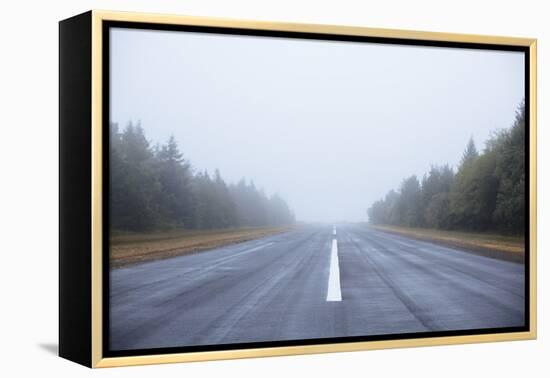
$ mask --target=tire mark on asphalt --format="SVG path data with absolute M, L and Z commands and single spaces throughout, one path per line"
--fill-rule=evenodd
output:
M 482 282 L 494 288 L 501 290 L 518 297 L 524 300 L 525 296 L 523 292 L 518 293 L 506 287 L 496 284 L 479 276 L 482 274 L 486 274 L 498 279 L 495 275 L 488 272 L 484 272 L 476 268 L 477 275 L 473 273 L 463 269 L 461 269 L 449 263 L 444 261 L 436 256 L 430 256 L 435 264 L 442 266 L 461 274 Z M 400 248 L 413 253 L 417 251 L 429 252 L 423 247 L 418 248 L 412 247 L 400 242 L 394 241 L 395 243 L 400 245 Z M 381 237 L 388 240 L 392 238 L 386 237 Z
M 429 270 L 421 264 L 412 260 L 412 259 L 406 257 L 406 255 L 390 251 L 387 247 L 369 237 L 362 234 L 359 234 L 361 238 L 368 241 L 382 250 L 387 252 L 398 259 L 412 265 L 419 270 L 423 272 L 427 275 L 432 275 L 444 280 L 449 279 L 445 276 L 436 270 Z M 512 313 L 514 317 L 524 317 L 523 310 L 517 310 L 517 309 L 502 303 L 491 296 L 481 292 L 473 290 L 466 286 L 462 286 L 461 289 L 470 294 L 475 296 L 482 297 L 484 301 L 503 312 Z M 459 282 L 455 277 L 452 281 Z
M 220 256 L 212 261 L 213 265 L 205 268 L 197 268 L 181 272 L 178 276 L 179 278 L 196 273 L 203 273 L 224 264 L 224 263 L 240 256 L 244 254 L 251 253 L 257 250 L 265 248 L 273 244 L 278 242 L 277 239 L 276 241 L 272 241 L 260 246 L 250 246 L 246 245 L 239 247 L 229 256 Z M 111 297 L 134 290 L 138 290 L 144 287 L 163 282 L 166 278 L 145 282 L 141 284 L 121 289 L 111 289 L 110 295 Z M 121 271 L 125 269 L 137 270 L 138 271 L 147 269 L 147 263 L 143 263 L 135 267 L 121 268 L 115 269 L 115 271 Z M 186 257 L 191 255 L 185 255 L 181 256 L 175 256 L 171 258 L 158 261 L 153 261 L 149 263 L 154 265 L 174 259 L 180 260 L 182 257 Z M 205 250 L 200 253 L 208 253 L 210 250 Z M 224 247 L 213 248 L 212 251 L 221 248 L 226 248 Z M 175 277 L 168 277 L 169 281 Z M 234 247 L 237 245 L 231 245 L 228 247 Z
M 369 257 L 367 253 L 356 243 L 354 239 L 350 237 L 351 242 L 360 253 L 359 255 L 364 259 L 366 263 L 370 265 L 379 278 L 388 286 L 393 293 L 405 306 L 416 320 L 429 331 L 433 331 L 441 328 L 435 320 L 425 314 L 423 309 L 417 305 L 413 298 L 411 297 L 397 285 L 397 283 L 387 275 L 379 264 Z
M 191 308 L 206 297 L 212 297 L 212 293 L 223 292 L 227 287 L 227 283 L 223 280 L 230 275 L 226 273 L 215 279 L 211 277 L 205 277 L 201 283 L 178 293 L 169 300 L 164 300 L 156 302 L 153 306 L 159 309 L 164 305 L 174 304 L 170 310 L 162 312 L 162 315 L 154 318 L 138 321 L 136 325 L 130 329 L 111 336 L 111 340 L 123 340 L 131 338 L 134 345 L 156 333 L 170 322 L 176 320 L 176 314 Z M 318 230 L 308 234 L 293 245 L 289 251 L 296 250 L 318 234 Z M 258 285 L 255 286 L 252 291 L 272 278 L 269 274 L 265 274 L 268 278 Z M 271 264 L 266 264 L 259 271 L 268 270 L 272 268 Z M 273 256 L 270 261 L 279 259 L 281 256 Z M 219 317 L 222 318 L 228 315 L 226 311 Z M 202 328 L 211 328 L 212 320 L 207 326 Z M 195 330 L 195 334 L 200 331 Z M 120 318 L 119 314 L 116 318 Z M 123 348 L 128 349 L 133 347 Z
M 312 242 L 307 253 L 299 253 L 291 255 L 290 261 L 285 262 L 281 268 L 274 274 L 266 274 L 267 278 L 263 280 L 246 293 L 239 301 L 235 303 L 222 314 L 208 323 L 204 328 L 211 334 L 213 330 L 218 330 L 217 335 L 209 338 L 209 343 L 213 343 L 218 344 L 228 337 L 235 329 L 235 327 L 239 322 L 253 311 L 257 309 L 257 305 L 259 304 L 266 293 L 275 290 L 282 281 L 289 282 L 289 276 L 296 273 L 295 267 L 302 266 L 304 261 L 308 260 L 316 252 Z M 191 342 L 202 343 L 196 336 Z M 300 243 L 300 245 L 292 249 L 292 251 L 298 250 L 304 243 Z M 272 266 L 266 266 L 263 270 L 271 270 Z M 284 290 L 284 285 L 280 285 L 278 291 Z M 309 240 L 320 235 L 316 232 Z M 292 253 L 290 249 L 287 253 Z

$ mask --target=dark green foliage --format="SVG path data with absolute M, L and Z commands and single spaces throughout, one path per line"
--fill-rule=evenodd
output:
M 449 210 L 450 206 L 449 201 L 449 192 L 442 192 L 436 194 L 433 196 L 425 209 L 424 215 L 425 219 L 425 225 L 426 227 L 442 229 L 449 229 L 451 224 L 449 217 Z
M 398 219 L 400 219 L 401 223 L 406 226 L 413 227 L 422 223 L 421 192 L 420 184 L 416 176 L 414 175 L 402 181 L 400 189 L 400 195 L 397 200 L 396 209 Z
M 192 185 L 192 181 L 193 177 L 190 171 L 190 165 L 183 159 L 183 155 L 179 150 L 175 139 L 172 135 L 168 140 L 167 144 L 157 149 L 156 156 L 155 169 L 160 189 L 157 194 L 156 201 L 159 213 L 158 216 L 162 222 L 169 226 L 190 228 L 194 220 L 193 204 L 195 200 Z
M 445 165 L 443 166 L 433 166 L 428 174 L 423 177 L 422 184 L 422 221 L 420 225 L 426 227 L 446 229 L 450 227 L 450 221 L 448 216 L 449 212 L 449 194 L 454 178 L 454 172 L 450 166 Z
M 523 229 L 525 220 L 525 118 L 525 107 L 523 103 L 517 112 L 515 121 L 511 129 L 499 135 L 495 141 L 495 151 L 497 156 L 495 174 L 500 183 L 498 189 L 495 211 L 493 215 L 493 220 L 504 230 L 515 232 Z
M 110 124 L 110 220 L 112 229 L 137 232 L 173 228 L 196 229 L 216 229 L 234 227 L 257 227 L 286 225 L 294 223 L 294 216 L 285 201 L 276 195 L 268 199 L 263 191 L 256 189 L 253 183 L 247 185 L 243 179 L 238 185 L 227 185 L 217 169 L 213 178 L 206 172 L 193 173 L 189 162 L 185 160 L 174 137 L 170 137 L 165 145 L 151 147 L 148 142 L 140 125 L 129 124 L 121 133 L 117 124 Z
M 461 166 L 463 166 L 471 164 L 479 157 L 479 153 L 475 145 L 473 138 L 471 137 L 464 152 L 463 153 L 460 163 Z
M 384 224 L 397 225 L 401 223 L 400 216 L 397 209 L 397 206 L 400 195 L 399 193 L 392 189 L 386 194 L 385 198 L 375 202 L 367 211 L 369 218 L 372 223 L 379 224 Z
M 493 228 L 492 219 L 492 215 L 495 209 L 496 193 L 498 186 L 498 181 L 494 175 L 495 167 L 495 155 L 493 151 L 487 150 L 485 153 L 470 160 L 464 162 L 459 168 L 452 186 L 450 196 L 450 215 L 453 226 L 468 230 L 485 230 Z
M 153 228 L 158 223 L 159 205 L 156 200 L 161 190 L 156 170 L 156 160 L 140 125 L 129 123 L 122 133 L 119 134 L 117 124 L 111 125 L 111 154 L 110 158 L 112 162 L 110 177 L 111 205 L 111 227 L 118 229 L 121 228 L 141 231 Z
M 236 214 L 237 224 L 244 227 L 252 226 L 256 225 L 261 226 L 265 226 L 269 225 L 276 226 L 295 223 L 295 218 L 294 214 L 290 209 L 285 201 L 280 196 L 276 194 L 268 198 L 262 190 L 258 190 L 253 182 L 247 184 L 245 179 L 241 179 L 236 185 L 231 185 L 229 189 L 237 210 Z
M 455 174 L 452 168 L 447 165 L 432 167 L 419 184 L 416 176 L 412 176 L 402 182 L 399 192 L 391 190 L 384 199 L 374 202 L 367 212 L 371 223 L 416 227 L 427 227 L 441 229 L 454 229 L 480 231 L 491 230 L 519 234 L 524 233 L 525 211 L 525 108 L 522 102 L 517 112 L 515 121 L 511 128 L 499 132 L 486 142 L 486 147 L 482 153 L 478 151 L 472 138 L 468 143 Z

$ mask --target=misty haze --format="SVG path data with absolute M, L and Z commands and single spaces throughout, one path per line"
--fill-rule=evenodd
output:
M 481 329 L 518 329 L 525 324 L 525 54 L 513 51 L 417 46 L 114 28 L 110 32 L 110 60 L 109 189 L 111 293 L 109 348 L 116 350 L 349 337 Z
M 426 173 L 432 164 L 457 164 L 471 136 L 481 149 L 492 132 L 510 126 L 516 110 L 524 95 L 524 59 L 522 53 L 282 39 L 114 29 L 111 41 L 112 61 L 111 120 L 123 128 L 129 121 L 140 122 L 152 143 L 164 143 L 173 134 L 185 156 L 197 171 L 218 169 L 229 182 L 236 182 L 243 177 L 250 179 L 269 193 L 278 193 L 288 201 L 300 221 L 367 221 L 366 208 L 409 175 Z

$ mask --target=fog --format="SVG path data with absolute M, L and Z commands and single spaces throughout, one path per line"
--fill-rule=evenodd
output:
M 279 193 L 295 211 L 298 221 L 367 221 L 366 209 L 390 189 L 398 187 L 402 179 L 413 174 L 421 177 L 434 164 L 457 164 L 468 141 L 472 136 L 480 150 L 492 131 L 510 126 L 524 93 L 524 59 L 522 53 L 286 39 L 120 29 L 113 29 L 111 36 L 111 120 L 123 127 L 130 121 L 140 121 L 151 143 L 164 143 L 172 133 L 195 170 L 219 170 L 226 181 L 235 183 L 244 176 L 269 193 Z

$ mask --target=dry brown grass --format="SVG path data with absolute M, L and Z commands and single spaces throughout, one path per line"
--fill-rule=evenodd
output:
M 273 227 L 268 228 L 227 229 L 221 230 L 197 231 L 179 231 L 142 234 L 117 234 L 112 236 L 110 240 L 110 267 L 115 268 L 128 265 L 203 251 L 227 245 L 238 243 L 288 231 L 291 227 Z
M 384 231 L 394 233 L 421 240 L 431 241 L 453 247 L 463 248 L 478 251 L 490 251 L 516 255 L 521 259 L 525 251 L 524 238 L 519 236 L 507 236 L 495 234 L 454 231 L 448 231 L 419 228 L 410 228 L 391 226 L 383 226 L 378 225 L 370 227 Z

